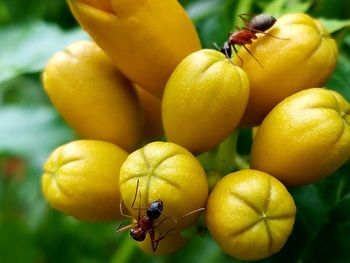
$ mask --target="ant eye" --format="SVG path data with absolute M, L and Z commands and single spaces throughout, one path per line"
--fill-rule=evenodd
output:
M 148 208 L 147 211 L 147 216 L 152 219 L 156 219 L 159 218 L 162 212 L 163 208 L 163 202 L 160 200 L 156 200 L 155 202 L 154 200 Z

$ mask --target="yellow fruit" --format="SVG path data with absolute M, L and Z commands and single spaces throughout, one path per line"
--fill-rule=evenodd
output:
M 166 83 L 171 73 L 180 61 L 189 54 L 194 51 L 200 49 L 200 42 L 194 26 L 182 7 L 176 0 L 158 1 L 153 1 L 139 0 L 135 1 L 125 0 L 112 0 L 100 2 L 99 0 L 69 0 L 68 2 L 73 13 L 80 24 L 92 37 L 96 42 L 106 53 L 117 67 L 133 82 L 157 96 L 161 97 Z
M 135 86 L 144 115 L 144 136 L 147 138 L 155 137 L 159 137 L 160 135 L 164 134 L 161 113 L 161 100 L 155 96 L 138 86 Z
M 268 173 L 274 176 L 287 185 L 301 185 L 315 182 L 334 172 L 342 164 L 350 157 L 350 105 L 341 95 L 334 91 L 318 88 L 314 88 L 299 92 L 287 98 L 277 105 L 268 115 L 260 126 L 254 139 L 251 151 L 251 167 Z
M 141 111 L 135 90 L 133 86 L 111 63 L 107 57 L 103 52 L 95 43 L 88 41 L 79 41 L 68 46 L 65 50 L 54 55 L 48 63 L 43 74 L 43 81 L 45 89 L 54 105 L 58 111 L 68 123 L 83 139 L 94 139 L 108 141 L 116 144 L 131 152 L 142 137 L 142 120 Z
M 88 140 L 78 140 L 64 145 L 56 149 L 50 156 L 44 166 L 44 174 L 42 178 L 42 189 L 45 197 L 50 204 L 57 209 L 80 220 L 97 221 L 115 220 L 117 218 L 121 218 L 119 206 L 120 202 L 119 177 L 120 167 L 127 157 L 127 152 L 117 146 L 107 142 Z
M 174 231 L 172 231 L 167 234 L 165 238 L 159 241 L 156 251 L 153 251 L 152 247 L 152 243 L 150 239 L 149 234 L 143 242 L 137 242 L 140 249 L 149 254 L 154 255 L 164 255 L 175 252 L 176 251 L 183 247 L 186 243 L 187 239 L 182 236 L 180 232 Z M 158 238 L 160 234 L 156 233 L 156 238 Z
M 242 68 L 248 75 L 250 82 L 250 95 L 248 105 L 240 125 L 252 127 L 260 124 L 263 119 L 274 106 L 286 97 L 301 90 L 312 87 L 322 86 L 332 73 L 335 68 L 338 55 L 336 43 L 330 36 L 324 27 L 316 20 L 305 14 L 299 13 L 285 15 L 278 18 L 276 24 L 267 32 L 276 37 L 285 39 L 277 39 L 268 35 L 258 34 L 258 39 L 253 41 L 252 45 L 247 45 L 247 47 L 263 66 L 261 67 L 256 61 L 244 48 L 240 48 L 238 55 L 242 58 L 243 62 Z M 239 64 L 239 59 L 235 58 L 235 62 Z
M 241 118 L 247 103 L 249 94 L 249 82 L 245 72 L 238 67 L 229 62 L 223 54 L 217 51 L 213 50 L 204 49 L 191 54 L 181 62 L 172 74 L 166 86 L 162 103 L 162 115 L 164 128 L 167 139 L 184 147 L 193 153 L 197 154 L 209 150 L 214 147 L 227 137 L 237 126 Z
M 255 170 L 243 170 L 226 175 L 218 182 L 209 196 L 207 205 L 206 216 L 207 225 L 210 232 L 213 237 L 224 251 L 232 256 L 242 260 L 255 260 L 267 257 L 277 252 L 282 248 L 289 236 L 292 230 L 295 218 L 296 208 L 292 197 L 284 186 L 275 178 L 263 172 Z
M 208 185 L 206 176 L 204 171 L 198 160 L 189 152 L 184 148 L 169 142 L 153 142 L 138 150 L 130 154 L 122 166 L 120 174 L 120 189 L 124 203 L 130 213 L 135 218 L 139 217 L 137 207 L 146 208 L 155 200 L 159 199 L 163 201 L 163 215 L 155 222 L 160 222 L 166 214 L 174 219 L 179 219 L 188 213 L 200 208 L 204 208 L 208 193 Z M 163 233 L 173 228 L 180 230 L 190 226 L 201 213 L 197 212 L 185 217 L 184 219 L 176 223 L 169 219 L 167 219 L 156 228 L 158 232 Z M 142 215 L 145 215 L 146 210 L 142 210 Z M 133 200 L 135 200 L 134 209 L 132 206 Z

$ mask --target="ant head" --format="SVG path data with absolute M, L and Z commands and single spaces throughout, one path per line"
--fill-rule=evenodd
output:
M 163 203 L 160 199 L 153 201 L 147 209 L 147 215 L 150 219 L 154 220 L 159 218 L 162 212 L 163 208 Z
M 143 231 L 141 227 L 137 226 L 136 226 L 130 230 L 130 234 L 133 239 L 137 241 L 141 241 L 145 240 L 146 236 L 146 233 L 148 232 Z
M 231 58 L 232 52 L 231 46 L 227 40 L 223 45 L 223 46 L 220 50 L 221 54 L 222 53 L 229 59 Z

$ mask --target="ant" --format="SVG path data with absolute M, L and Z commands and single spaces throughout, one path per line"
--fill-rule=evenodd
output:
M 173 222 L 177 223 L 182 220 L 186 217 L 190 215 L 201 211 L 206 208 L 202 208 L 196 209 L 184 215 L 178 219 L 175 219 L 169 216 L 163 214 L 164 218 L 158 222 L 154 222 L 162 215 L 163 207 L 163 201 L 159 199 L 152 202 L 148 207 L 144 208 L 140 208 L 141 200 L 141 192 L 138 191 L 139 180 L 137 180 L 136 190 L 134 198 L 132 204 L 132 208 L 138 211 L 138 217 L 136 223 L 132 223 L 128 225 L 121 228 L 122 222 L 117 229 L 115 233 L 119 233 L 124 231 L 130 229 L 130 234 L 133 239 L 140 242 L 145 240 L 147 234 L 149 234 L 151 240 L 152 248 L 153 252 L 155 252 L 158 246 L 159 241 L 165 238 L 169 232 L 174 230 L 177 228 L 172 228 L 166 231 L 165 234 L 159 234 L 158 238 L 156 238 L 155 233 L 155 229 L 163 222 L 168 219 L 172 220 Z M 122 208 L 122 201 L 120 204 L 120 209 L 121 215 L 126 216 L 124 217 L 133 218 L 129 215 L 123 213 Z M 139 207 L 134 207 L 135 201 L 138 193 L 139 195 Z M 141 210 L 146 210 L 146 215 L 141 216 Z
M 241 45 L 258 63 L 262 67 L 263 67 L 256 57 L 253 55 L 245 45 L 247 44 L 251 44 L 253 39 L 257 39 L 256 33 L 261 33 L 273 37 L 277 39 L 282 39 L 265 32 L 273 26 L 277 22 L 276 18 L 270 15 L 262 14 L 254 16 L 249 22 L 244 16 L 251 16 L 248 14 L 240 14 L 239 17 L 245 24 L 247 26 L 239 27 L 235 27 L 240 31 L 230 33 L 228 40 L 224 43 L 222 48 L 219 50 L 232 62 L 230 58 L 232 54 L 231 46 L 233 48 L 237 56 L 240 60 L 243 65 L 243 60 L 238 55 L 237 49 L 236 49 L 235 45 Z

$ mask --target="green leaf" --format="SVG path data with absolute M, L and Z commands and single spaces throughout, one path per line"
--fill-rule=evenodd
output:
M 350 17 L 350 1 L 338 0 L 318 0 L 313 2 L 312 15 L 316 17 L 335 17 L 339 19 L 346 19 Z
M 8 14 L 8 17 L 13 21 L 17 21 L 26 19 L 31 18 L 54 18 L 57 20 L 62 20 L 67 17 L 65 14 L 68 10 L 67 4 L 65 0 L 48 0 L 44 1 L 30 0 L 22 1 L 24 0 L 2 0 L 3 3 L 1 4 Z
M 264 13 L 272 15 L 278 16 L 282 13 L 283 7 L 286 1 L 284 0 L 275 0 L 268 3 L 270 4 L 266 6 L 264 10 Z
M 301 12 L 303 13 L 308 11 L 312 5 L 314 1 L 310 0 L 306 1 L 302 1 L 299 0 L 295 1 L 288 1 L 286 6 L 283 11 L 283 14 L 292 13 Z
M 349 47 L 350 45 L 350 34 L 347 34 L 345 38 L 345 42 Z
M 290 190 L 295 201 L 297 209 L 297 213 L 300 218 L 308 231 L 310 235 L 316 233 L 323 226 L 327 219 L 327 208 L 320 197 L 315 185 L 309 185 L 305 186 L 291 189 Z
M 274 0 L 269 3 L 264 9 L 264 13 L 270 14 L 276 16 L 280 16 L 284 14 L 298 12 L 306 12 L 310 7 L 312 5 L 313 1 L 309 0 L 308 1 L 294 0 L 290 1 L 284 0 Z
M 175 262 L 179 262 L 190 263 L 195 261 L 196 262 L 225 262 L 236 263 L 241 262 L 234 259 L 234 258 L 224 254 L 221 249 L 215 241 L 211 238 L 209 234 L 208 234 L 204 236 L 198 235 L 191 239 L 191 240 L 187 245 L 185 250 L 180 251 L 174 256 Z M 202 253 L 198 253 L 199 250 Z
M 235 7 L 236 2 L 232 0 L 221 0 L 215 1 L 207 0 L 205 1 L 198 0 L 190 2 L 187 6 L 186 4 L 186 9 L 195 24 L 204 48 L 215 48 L 215 43 L 220 46 L 223 42 L 227 40 L 229 33 L 233 28 L 232 23 L 235 12 Z
M 343 197 L 331 211 L 330 213 L 331 215 L 331 220 L 338 222 L 344 222 L 348 221 L 350 224 L 350 192 Z
M 66 32 L 54 24 L 50 24 L 45 22 L 36 20 L 19 23 L 0 28 L 0 51 L 0 83 L 23 73 L 30 73 L 42 71 L 49 58 L 56 52 L 63 49 L 69 44 L 75 41 L 87 38 L 86 34 L 80 29 L 71 30 Z
M 240 14 L 247 14 L 252 13 L 253 0 L 238 0 L 237 3 L 237 5 L 233 13 L 233 22 L 232 26 L 233 28 L 236 26 L 243 26 L 244 24 L 239 17 Z
M 207 18 L 208 18 L 222 9 L 222 4 L 223 4 L 225 0 L 212 1 L 210 0 L 207 0 L 203 1 L 193 1 L 186 6 L 186 10 L 189 15 L 194 23 L 196 23 L 201 20 Z
M 27 157 L 31 157 L 41 155 L 46 155 L 59 145 L 73 139 L 74 137 L 72 130 L 61 121 L 57 113 L 51 107 L 36 107 L 38 108 L 19 106 L 7 106 L 0 108 L 0 153 L 9 153 L 15 155 L 19 155 Z
M 42 85 L 40 84 L 40 80 L 35 76 L 31 76 L 24 75 L 17 77 L 13 78 L 10 80 L 0 84 L 0 95 L 1 101 L 5 104 L 18 104 L 31 106 L 41 104 L 51 105 L 46 94 L 43 91 Z
M 350 27 L 350 19 L 345 20 L 333 19 L 326 18 L 322 17 L 318 18 L 318 19 L 321 23 L 326 28 L 329 33 L 333 33 L 342 29 L 346 27 Z
M 0 24 L 5 23 L 10 20 L 10 15 L 8 10 L 4 4 L 2 3 L 0 3 Z
M 44 254 L 45 262 L 61 263 L 62 262 L 75 262 L 79 263 L 88 262 L 108 262 L 107 260 L 111 255 L 114 249 L 118 248 L 123 237 L 131 238 L 127 232 L 123 233 L 120 235 L 116 235 L 114 231 L 115 227 L 119 224 L 115 222 L 111 224 L 103 223 L 90 223 L 79 221 L 58 211 L 49 208 L 45 217 L 41 225 L 36 234 L 36 241 L 40 247 Z
M 315 262 L 349 262 L 350 254 L 350 249 L 349 251 L 350 243 L 350 192 L 330 211 L 330 220 L 322 229 L 314 243 L 310 252 L 306 258 L 305 257 L 305 262 L 310 262 L 311 258 Z
M 346 56 L 341 53 L 340 53 L 338 61 L 336 67 L 335 71 L 331 77 L 327 82 L 325 85 L 326 87 L 334 90 L 338 92 L 344 96 L 349 102 L 350 100 L 350 73 L 349 75 L 350 69 L 350 59 Z
M 0 220 L 0 257 L 2 262 L 36 262 L 39 257 L 40 253 L 39 249 L 35 244 L 33 236 L 31 236 L 29 231 L 25 225 L 21 222 L 13 218 L 8 218 L 5 220 Z
M 320 196 L 326 206 L 330 209 L 338 202 L 339 202 L 348 191 L 350 191 L 350 177 L 348 176 L 350 169 L 350 161 L 349 161 L 343 165 L 333 174 L 325 178 L 316 184 L 315 185 L 317 188 Z

